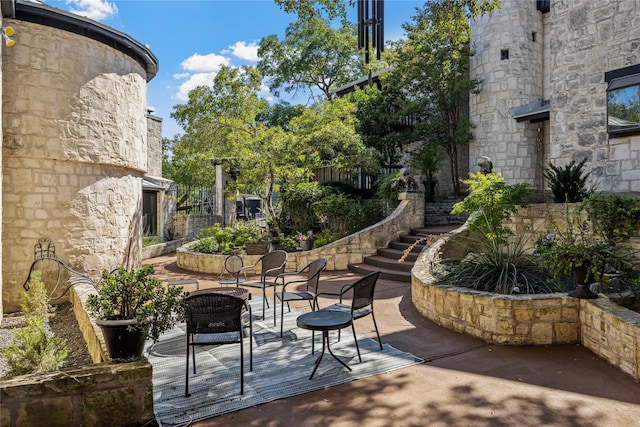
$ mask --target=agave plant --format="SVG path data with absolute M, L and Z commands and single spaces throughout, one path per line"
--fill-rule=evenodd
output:
M 563 167 L 559 167 L 549 163 L 544 172 L 545 179 L 551 190 L 553 197 L 554 203 L 562 203 L 566 202 L 570 203 L 579 202 L 586 198 L 593 193 L 593 189 L 587 187 L 587 180 L 590 176 L 590 172 L 585 172 L 584 167 L 588 158 L 585 158 L 578 163 L 572 161 Z

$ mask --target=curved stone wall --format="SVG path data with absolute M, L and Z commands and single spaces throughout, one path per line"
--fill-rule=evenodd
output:
M 565 294 L 523 295 L 501 295 L 459 287 L 434 285 L 435 280 L 431 273 L 431 266 L 441 258 L 462 255 L 460 249 L 467 246 L 448 242 L 467 230 L 463 227 L 443 238 L 421 253 L 416 262 L 412 271 L 412 302 L 421 314 L 432 321 L 444 327 L 473 336 L 494 344 L 530 345 L 564 344 L 580 342 L 580 332 L 579 315 L 580 300 L 569 297 Z M 448 244 L 456 248 L 447 248 Z
M 118 265 L 137 266 L 141 259 L 141 237 L 142 174 L 147 168 L 146 86 L 147 73 L 140 63 L 122 52 L 90 38 L 48 26 L 19 20 L 7 20 L 20 31 L 19 44 L 3 52 L 3 258 L 3 311 L 8 312 L 18 309 L 24 281 L 34 256 L 33 249 L 39 237 L 49 237 L 55 245 L 57 256 L 78 270 L 98 278 L 102 269 Z
M 423 195 L 419 193 L 399 193 L 400 204 L 394 212 L 382 221 L 363 230 L 319 248 L 307 251 L 289 253 L 289 257 L 286 265 L 286 271 L 298 271 L 314 260 L 320 258 L 327 258 L 327 270 L 346 270 L 349 263 L 362 263 L 365 257 L 375 254 L 378 248 L 385 247 L 399 236 L 423 225 L 424 211 L 424 202 Z M 225 255 L 212 255 L 193 252 L 189 251 L 190 243 L 177 250 L 177 266 L 191 271 L 220 274 L 224 268 Z M 243 255 L 244 265 L 253 265 L 259 257 L 255 255 Z

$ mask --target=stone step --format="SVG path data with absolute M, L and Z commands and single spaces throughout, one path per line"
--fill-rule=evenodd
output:
M 375 271 L 380 271 L 381 275 L 379 276 L 383 279 L 397 282 L 406 283 L 411 283 L 411 276 L 410 272 L 404 271 L 384 269 L 385 268 L 376 267 L 372 265 L 364 263 L 358 264 L 348 264 L 348 270 L 356 274 L 365 275 Z

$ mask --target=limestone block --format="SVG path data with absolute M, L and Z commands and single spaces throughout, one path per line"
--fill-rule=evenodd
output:
M 551 323 L 533 323 L 531 331 L 531 336 L 532 340 L 535 345 L 552 344 L 553 342 L 553 329 Z

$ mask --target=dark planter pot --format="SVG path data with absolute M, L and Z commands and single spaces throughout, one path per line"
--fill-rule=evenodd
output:
M 593 299 L 598 297 L 598 295 L 590 290 L 589 285 L 585 284 L 588 272 L 587 267 L 577 267 L 572 270 L 572 280 L 577 284 L 576 288 L 568 293 L 568 295 L 576 298 L 585 299 Z
M 425 189 L 425 201 L 428 202 L 433 202 L 435 199 L 435 189 L 437 185 L 437 181 L 423 181 L 423 182 Z
M 124 320 L 96 320 L 96 324 L 100 326 L 102 331 L 109 356 L 112 362 L 117 363 L 121 363 L 128 362 L 140 359 L 144 348 L 146 332 L 136 327 L 129 331 L 131 326 L 135 326 L 139 323 L 134 319 L 126 319 Z
M 308 251 L 312 249 L 313 249 L 314 240 L 312 239 L 307 239 L 307 240 L 300 242 L 301 250 L 304 251 Z

